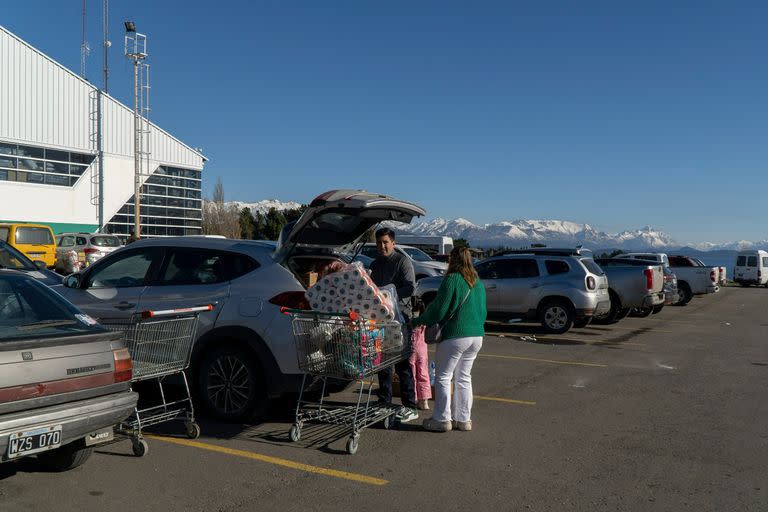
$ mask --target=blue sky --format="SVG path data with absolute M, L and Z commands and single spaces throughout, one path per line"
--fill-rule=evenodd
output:
M 153 121 L 191 146 L 201 147 L 210 159 L 204 173 L 204 194 L 209 195 L 218 177 L 222 178 L 227 198 L 248 201 L 270 198 L 307 202 L 320 192 L 332 188 L 363 188 L 416 201 L 427 208 L 429 217 L 463 217 L 477 223 L 526 218 L 573 220 L 610 232 L 651 225 L 684 242 L 768 239 L 768 225 L 761 211 L 768 194 L 768 2 L 596 2 L 304 1 L 110 1 L 110 94 L 130 105 L 132 101 L 131 67 L 123 56 L 123 21 L 131 18 L 148 37 L 153 91 Z M 81 0 L 4 2 L 2 25 L 70 69 L 80 70 Z M 89 80 L 101 85 L 101 0 L 88 0 Z

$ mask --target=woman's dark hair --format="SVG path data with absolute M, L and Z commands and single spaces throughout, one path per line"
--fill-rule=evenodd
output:
M 382 237 L 385 236 L 389 236 L 390 239 L 394 241 L 395 239 L 395 231 L 390 228 L 386 227 L 378 229 L 375 233 L 375 237 L 377 240 Z

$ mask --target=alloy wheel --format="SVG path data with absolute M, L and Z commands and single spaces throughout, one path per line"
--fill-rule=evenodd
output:
M 555 330 L 562 329 L 566 324 L 568 320 L 568 313 L 562 306 L 552 306 L 546 309 L 544 317 L 546 325 L 551 329 Z
M 240 412 L 246 407 L 254 392 L 252 380 L 248 366 L 242 359 L 233 355 L 222 355 L 213 361 L 209 368 L 208 374 L 207 391 L 210 402 L 217 409 L 227 415 Z

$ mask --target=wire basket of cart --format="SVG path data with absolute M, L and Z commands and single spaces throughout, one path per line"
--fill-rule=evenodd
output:
M 399 407 L 371 401 L 374 374 L 406 358 L 410 349 L 410 340 L 404 336 L 402 324 L 395 320 L 369 320 L 353 313 L 327 313 L 297 310 L 283 310 L 292 316 L 292 325 L 299 369 L 304 373 L 301 390 L 296 408 L 296 419 L 289 432 L 290 439 L 295 442 L 300 440 L 302 428 L 306 422 L 346 426 L 352 430 L 346 446 L 349 454 L 356 454 L 361 430 L 376 423 L 382 423 L 385 429 L 391 427 Z M 328 402 L 324 400 L 328 379 L 359 381 L 355 403 Z M 305 400 L 308 388 L 316 384 L 318 377 L 322 385 L 319 401 Z
M 143 428 L 174 420 L 184 422 L 187 436 L 193 439 L 199 437 L 201 430 L 195 419 L 189 385 L 185 370 L 189 367 L 193 344 L 196 335 L 199 313 L 213 310 L 213 305 L 195 307 L 157 311 L 145 311 L 134 315 L 126 320 L 101 319 L 99 323 L 112 330 L 123 332 L 125 343 L 131 356 L 133 367 L 132 382 L 152 380 L 157 382 L 159 394 L 159 403 L 147 404 L 141 408 L 137 406 L 132 416 L 122 424 L 118 425 L 117 431 L 131 438 L 135 456 L 143 456 L 149 448 L 143 438 Z M 182 377 L 184 395 L 170 399 L 162 383 L 166 377 L 178 374 Z

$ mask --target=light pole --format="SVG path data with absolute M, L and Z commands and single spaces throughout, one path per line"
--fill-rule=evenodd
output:
M 143 60 L 147 58 L 146 47 L 146 36 L 136 32 L 135 22 L 128 21 L 124 23 L 126 32 L 125 39 L 125 56 L 132 60 L 134 65 L 134 155 L 135 165 L 134 188 L 134 239 L 141 239 L 140 199 L 141 183 L 141 156 L 143 152 L 142 143 L 142 118 L 140 108 L 140 70 Z

